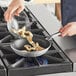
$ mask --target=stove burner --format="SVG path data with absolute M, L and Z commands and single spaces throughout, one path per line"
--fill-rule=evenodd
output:
M 32 59 L 28 59 L 26 63 L 25 65 L 24 63 L 25 68 L 27 65 L 27 67 L 31 67 L 36 66 L 36 64 L 34 60 L 35 59 L 30 58 Z
M 37 59 L 41 66 L 42 65 L 47 65 L 48 63 L 48 59 L 43 57 L 38 57 Z

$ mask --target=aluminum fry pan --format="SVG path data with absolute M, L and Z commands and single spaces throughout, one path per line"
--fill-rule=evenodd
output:
M 30 51 L 25 50 L 24 45 L 29 44 L 27 40 L 25 39 L 19 39 L 15 41 L 10 45 L 12 49 L 13 49 L 15 53 L 21 56 L 26 57 L 37 57 L 42 55 L 46 53 L 51 46 L 52 44 L 52 40 L 48 40 L 42 37 L 43 38 L 40 37 L 39 39 L 39 37 L 34 35 L 33 40 L 34 42 L 38 42 L 40 46 L 41 46 L 46 49 L 38 51 L 35 50 L 35 51 L 28 52 Z M 59 35 L 59 34 L 60 33 L 55 33 L 57 34 L 52 35 L 50 39 L 53 39 L 51 38 Z

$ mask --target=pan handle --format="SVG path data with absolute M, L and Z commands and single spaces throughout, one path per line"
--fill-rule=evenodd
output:
M 57 36 L 58 36 L 62 33 L 58 32 L 55 32 L 57 33 L 52 34 L 49 39 L 50 40 L 51 40 Z

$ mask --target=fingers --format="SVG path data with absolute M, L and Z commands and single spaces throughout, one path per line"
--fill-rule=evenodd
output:
M 8 8 L 4 15 L 5 19 L 6 22 L 7 20 L 7 22 L 11 20 L 14 15 L 19 16 L 19 14 L 23 9 L 22 8 L 14 9 L 13 8 L 9 10 Z
M 12 0 L 11 4 L 9 6 L 4 15 L 6 21 L 10 21 L 14 15 L 20 16 L 19 15 L 19 14 L 24 8 L 24 0 Z
M 62 34 L 60 36 L 64 37 L 67 36 L 71 36 L 70 31 L 71 27 L 70 29 L 71 25 L 71 23 L 68 23 L 68 24 L 61 28 L 60 28 L 59 32 Z
M 11 15 L 9 11 L 7 10 L 4 14 L 5 21 L 8 21 L 6 22 L 10 21 L 12 16 Z
M 19 7 L 14 13 L 14 15 L 19 16 L 19 15 L 21 12 L 22 10 L 23 12 L 24 6 L 21 7 Z
M 16 14 L 19 15 L 19 14 L 24 8 L 24 6 L 20 6 L 16 11 Z
M 69 23 L 63 27 L 60 28 L 60 32 L 62 32 L 71 24 Z
M 63 27 L 62 26 L 59 30 L 59 32 L 62 32 Z
M 60 32 L 61 32 L 61 36 L 64 37 L 64 36 L 68 36 L 70 28 L 70 25 L 67 25 L 63 28 L 62 28 Z
M 7 21 L 7 22 L 11 20 L 14 15 L 14 10 L 15 12 L 16 8 L 9 7 L 11 8 L 8 8 L 4 14 L 5 21 Z

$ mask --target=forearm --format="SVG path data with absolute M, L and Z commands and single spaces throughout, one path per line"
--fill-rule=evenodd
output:
M 55 14 L 59 20 L 59 21 L 63 20 L 61 18 L 61 4 L 60 3 L 56 3 L 55 6 Z

